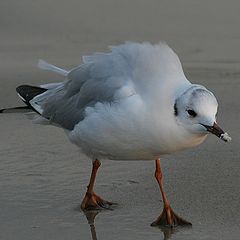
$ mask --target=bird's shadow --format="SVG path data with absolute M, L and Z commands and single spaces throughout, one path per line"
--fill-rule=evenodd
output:
M 99 210 L 92 210 L 90 211 L 83 211 L 84 214 L 88 222 L 90 229 L 92 240 L 97 240 L 97 231 L 95 227 L 95 220 L 97 215 L 103 211 Z M 159 226 L 158 228 L 160 229 L 163 234 L 163 240 L 167 240 L 171 239 L 172 235 L 176 233 L 181 231 L 185 231 L 191 229 L 191 226 L 180 226 L 172 228 L 170 227 L 163 227 Z

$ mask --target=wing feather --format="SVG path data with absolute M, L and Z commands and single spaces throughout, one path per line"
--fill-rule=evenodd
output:
M 162 91 L 161 93 L 174 91 L 178 85 L 188 81 L 184 75 L 181 64 L 176 54 L 166 44 L 162 43 L 155 45 L 148 43 L 138 44 L 140 43 L 126 43 L 115 47 L 111 47 L 111 52 L 107 53 L 96 53 L 92 55 L 83 57 L 83 64 L 69 71 L 67 75 L 67 81 L 57 88 L 50 89 L 39 97 L 35 97 L 33 100 L 36 104 L 40 104 L 43 111 L 42 116 L 48 119 L 52 122 L 61 126 L 67 129 L 72 130 L 77 123 L 84 119 L 85 115 L 85 109 L 89 106 L 94 107 L 98 102 L 107 103 L 116 102 L 123 98 L 129 97 L 136 94 L 149 99 L 153 98 L 154 93 L 158 94 Z

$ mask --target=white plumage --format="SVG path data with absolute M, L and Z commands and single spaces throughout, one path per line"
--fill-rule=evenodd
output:
M 184 75 L 180 61 L 176 54 L 164 43 L 153 45 L 149 43 L 127 43 L 113 47 L 109 53 L 96 53 L 90 56 L 83 57 L 83 64 L 69 71 L 58 68 L 45 62 L 40 62 L 41 68 L 58 72 L 66 77 L 66 81 L 55 85 L 45 85 L 49 90 L 31 99 L 30 104 L 40 112 L 43 118 L 48 119 L 49 124 L 56 124 L 68 130 L 69 139 L 81 148 L 83 152 L 93 159 L 97 158 L 135 160 L 143 159 L 150 160 L 157 159 L 160 155 L 195 146 L 199 144 L 206 138 L 208 132 L 205 126 L 213 126 L 217 109 L 217 102 L 213 94 L 203 86 L 191 84 Z M 189 115 L 189 109 L 198 115 L 193 117 Z

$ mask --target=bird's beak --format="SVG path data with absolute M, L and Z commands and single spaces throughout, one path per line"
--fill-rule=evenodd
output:
M 209 132 L 215 135 L 224 141 L 227 142 L 231 141 L 231 137 L 219 127 L 219 126 L 215 121 L 213 125 L 214 126 L 210 126 L 202 124 L 207 130 Z

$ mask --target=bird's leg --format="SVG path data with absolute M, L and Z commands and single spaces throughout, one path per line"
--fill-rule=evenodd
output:
M 101 197 L 96 194 L 95 194 L 93 190 L 97 172 L 99 167 L 100 167 L 101 163 L 97 158 L 93 163 L 91 175 L 88 187 L 87 186 L 87 191 L 83 200 L 81 204 L 81 209 L 84 210 L 93 210 L 108 209 L 113 203 L 103 200 Z
M 183 219 L 174 213 L 170 206 L 170 204 L 168 200 L 165 192 L 163 186 L 163 177 L 160 164 L 160 158 L 155 161 L 156 164 L 155 177 L 159 185 L 162 196 L 164 206 L 161 214 L 157 219 L 157 220 L 152 223 L 151 226 L 157 226 L 170 227 L 174 227 L 179 225 L 184 226 L 189 225 L 187 226 L 191 226 L 191 223 Z

